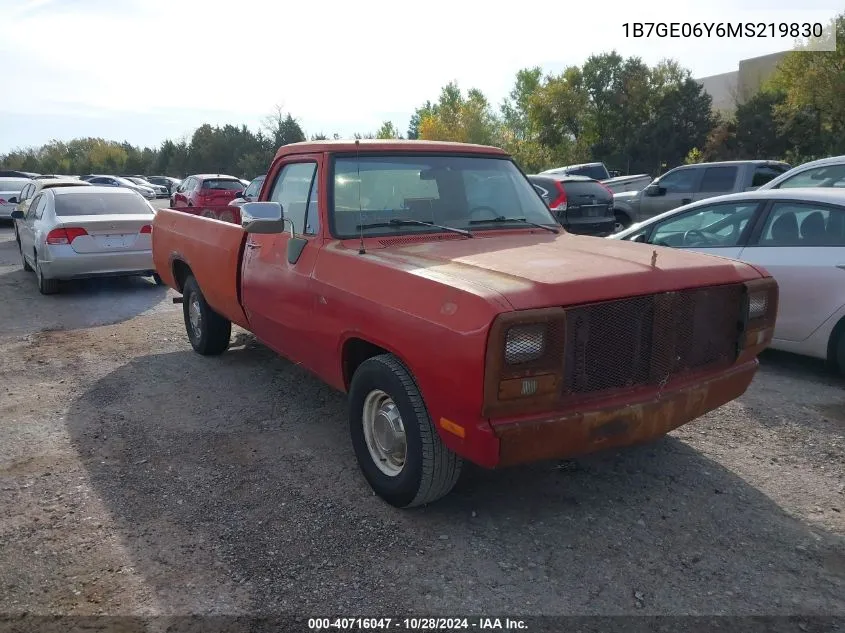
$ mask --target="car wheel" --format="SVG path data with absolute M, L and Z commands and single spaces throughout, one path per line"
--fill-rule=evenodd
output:
M 838 339 L 832 351 L 832 363 L 841 376 L 845 377 L 845 326 L 839 331 Z
M 349 391 L 349 418 L 351 438 L 358 462 L 364 476 L 374 491 L 389 504 L 403 509 L 433 502 L 449 493 L 459 478 L 463 460 L 444 445 L 434 426 L 416 383 L 408 369 L 392 354 L 384 354 L 366 360 L 355 371 Z
M 33 271 L 33 269 L 26 259 L 24 255 L 20 241 L 18 239 L 18 244 L 21 258 L 22 266 L 23 270 L 27 272 Z
M 231 322 L 214 311 L 208 304 L 204 298 L 197 282 L 193 276 L 189 276 L 183 286 L 183 314 L 187 333 L 193 349 L 200 354 L 209 356 L 222 354 L 229 346 L 231 334 Z
M 628 217 L 624 214 L 620 213 L 616 213 L 615 216 L 614 232 L 618 232 L 623 230 L 627 228 L 632 224 Z
M 57 279 L 53 279 L 45 278 L 37 256 L 36 255 L 35 264 L 35 271 L 38 284 L 39 292 L 45 295 L 56 294 L 59 290 L 59 283 Z

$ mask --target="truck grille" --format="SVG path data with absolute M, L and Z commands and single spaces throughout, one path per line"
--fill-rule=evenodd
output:
M 739 284 L 664 293 L 598 303 L 567 310 L 563 396 L 595 394 L 606 390 L 665 383 L 689 371 L 726 367 L 735 362 L 741 317 L 743 286 Z

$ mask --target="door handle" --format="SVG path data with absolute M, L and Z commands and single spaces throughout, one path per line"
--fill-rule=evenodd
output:
M 837 265 L 836 267 L 842 270 L 845 270 L 845 264 L 839 264 L 841 265 Z
M 246 247 L 253 249 L 260 249 L 261 247 L 261 245 L 250 242 L 246 242 Z
M 683 198 L 682 200 L 682 204 L 686 205 L 692 202 L 692 199 L 690 198 Z

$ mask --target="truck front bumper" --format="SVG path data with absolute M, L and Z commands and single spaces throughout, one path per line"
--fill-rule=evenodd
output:
M 601 450 L 643 443 L 656 439 L 742 395 L 751 383 L 759 364 L 756 358 L 712 378 L 674 387 L 633 402 L 629 401 L 622 405 L 576 411 L 558 415 L 512 421 L 493 422 L 492 430 L 499 443 L 497 467 L 523 463 L 579 456 Z

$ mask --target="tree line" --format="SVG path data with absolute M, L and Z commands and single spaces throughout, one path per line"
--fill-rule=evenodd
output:
M 755 95 L 740 102 L 730 116 L 713 111 L 711 98 L 686 68 L 669 59 L 650 67 L 637 57 L 624 57 L 614 51 L 589 57 L 582 65 L 569 67 L 559 73 L 545 74 L 539 66 L 518 71 L 511 91 L 501 104 L 493 105 L 480 89 L 463 90 L 455 81 L 445 85 L 435 101 L 428 101 L 416 109 L 404 134 L 389 120 L 372 133 L 354 135 L 358 138 L 400 138 L 455 141 L 495 145 L 506 148 L 527 173 L 566 164 L 600 161 L 624 173 L 658 174 L 681 163 L 742 159 L 780 159 L 795 164 L 823 156 L 845 153 L 845 13 L 834 20 L 838 46 L 836 51 L 796 50 L 787 54 L 774 73 Z M 39 148 L 18 149 L 0 157 L 0 167 L 45 173 L 78 174 L 88 173 L 163 174 L 181 177 L 191 173 L 227 173 L 250 178 L 265 171 L 278 147 L 309 138 L 295 117 L 278 106 L 255 133 L 245 125 L 199 126 L 189 138 L 164 141 L 159 148 L 137 147 L 128 143 L 95 138 L 77 139 L 67 142 L 55 140 Z M 310 135 L 311 140 L 328 138 L 323 133 Z

